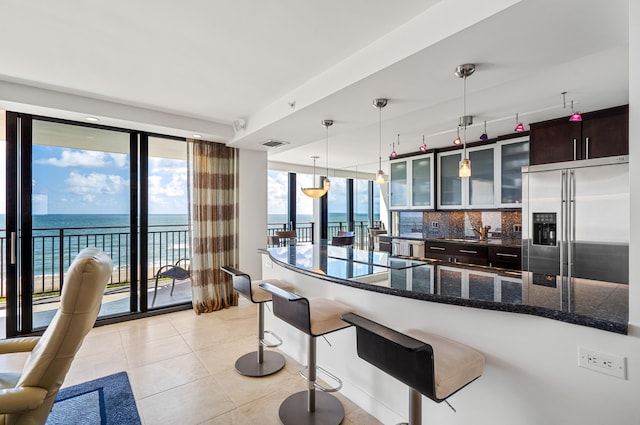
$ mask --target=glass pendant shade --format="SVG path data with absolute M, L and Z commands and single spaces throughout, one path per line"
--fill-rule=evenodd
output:
M 516 126 L 514 129 L 515 132 L 521 132 L 525 131 L 524 125 L 520 122 L 518 120 L 518 114 L 516 114 Z
M 578 112 L 574 112 L 569 119 L 569 121 L 574 122 L 578 122 L 582 121 L 582 117 L 580 113 Z
M 313 198 L 317 198 L 321 197 L 326 194 L 330 187 L 330 182 L 328 186 L 327 184 L 328 178 L 327 178 L 323 187 L 319 187 L 301 188 L 302 192 L 307 196 Z M 312 183 L 315 182 L 315 167 L 317 156 L 313 157 L 313 178 Z
M 385 182 L 385 178 L 384 173 L 382 169 L 379 169 L 376 176 L 376 183 L 380 184 L 384 184 Z
M 319 198 L 323 196 L 327 193 L 328 190 L 323 187 L 324 188 L 302 188 L 302 192 L 307 196 L 313 198 Z
M 427 151 L 427 146 L 425 142 L 425 138 L 423 134 L 423 142 L 421 146 L 420 147 L 420 151 L 424 153 Z
M 486 121 L 484 121 L 484 131 L 481 135 L 480 138 L 481 141 L 485 141 L 488 140 L 488 136 L 486 128 Z
M 456 145 L 461 145 L 462 143 L 461 138 L 458 136 L 454 139 L 453 144 Z
M 471 164 L 469 159 L 465 158 L 459 162 L 459 177 L 470 177 L 471 175 Z
M 323 185 L 323 189 L 327 191 L 329 191 L 331 187 L 331 183 L 329 179 L 330 178 L 325 178 Z
M 395 150 L 393 150 L 390 156 L 391 156 L 392 160 L 393 159 L 397 158 L 397 154 Z

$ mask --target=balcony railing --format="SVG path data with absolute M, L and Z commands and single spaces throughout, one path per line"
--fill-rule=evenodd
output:
M 57 295 L 64 284 L 64 272 L 82 249 L 89 246 L 94 246 L 103 250 L 111 257 L 114 266 L 110 286 L 119 286 L 130 281 L 130 233 L 127 227 L 98 227 L 78 228 L 42 228 L 33 230 L 32 243 L 34 285 L 33 290 L 34 295 L 48 294 Z M 159 267 L 166 264 L 175 264 L 178 260 L 189 256 L 189 225 L 163 225 L 149 225 L 148 241 L 148 276 L 153 276 Z M 6 260 L 7 240 L 5 231 L 0 229 L 0 298 L 6 297 Z
M 368 222 L 364 221 L 358 221 L 354 223 L 354 236 L 355 246 L 360 249 L 367 249 L 369 242 L 369 230 Z M 306 242 L 310 243 L 314 241 L 314 233 L 313 222 L 307 222 L 303 223 L 297 223 L 295 229 L 298 243 L 302 243 Z M 344 222 L 328 222 L 328 240 L 337 235 L 339 231 L 344 231 L 348 230 L 348 223 Z M 267 236 L 275 236 L 277 231 L 291 230 L 288 223 L 269 223 Z M 381 221 L 374 221 L 374 227 L 381 227 Z

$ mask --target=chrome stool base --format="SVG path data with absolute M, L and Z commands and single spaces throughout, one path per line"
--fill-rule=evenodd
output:
M 279 416 L 283 425 L 339 425 L 344 420 L 344 408 L 341 402 L 333 395 L 323 392 L 315 392 L 315 412 L 308 412 L 308 391 L 302 391 L 289 396 L 281 405 L 279 411 Z
M 283 355 L 279 353 L 271 351 L 263 351 L 262 356 L 263 354 L 262 362 L 258 362 L 259 352 L 255 351 L 246 354 L 237 359 L 235 366 L 237 372 L 245 376 L 254 377 L 259 377 L 271 375 L 281 370 L 285 365 L 285 359 Z

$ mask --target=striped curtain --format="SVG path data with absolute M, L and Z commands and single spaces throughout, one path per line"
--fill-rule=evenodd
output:
M 214 311 L 238 305 L 238 294 L 234 291 L 229 275 L 220 271 L 222 265 L 237 264 L 238 252 L 237 237 L 238 233 L 237 190 L 237 150 L 221 144 L 195 140 L 188 140 L 192 150 L 193 177 L 191 215 L 192 235 L 191 273 L 192 299 L 194 311 L 198 314 Z

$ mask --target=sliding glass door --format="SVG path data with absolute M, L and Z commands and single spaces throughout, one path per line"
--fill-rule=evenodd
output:
M 135 131 L 69 122 L 7 112 L 7 125 L 5 170 L 6 184 L 1 193 L 9 205 L 0 234 L 2 277 L 0 289 L 6 304 L 6 336 L 13 336 L 43 329 L 49 324 L 58 307 L 67 268 L 84 247 L 95 246 L 106 252 L 113 260 L 113 271 L 105 292 L 98 320 L 143 314 L 152 308 L 163 308 L 191 302 L 189 276 L 174 280 L 169 276 L 158 276 L 159 269 L 166 265 L 179 266 L 189 271 L 188 189 L 186 144 L 184 140 L 156 137 Z

